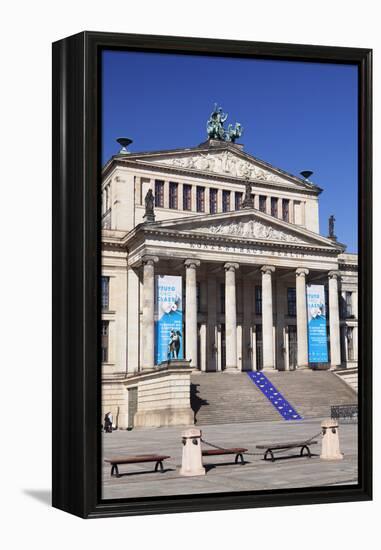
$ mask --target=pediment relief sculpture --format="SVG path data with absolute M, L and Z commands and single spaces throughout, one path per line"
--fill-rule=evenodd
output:
M 224 151 L 219 153 L 199 153 L 195 155 L 190 155 L 172 158 L 164 158 L 153 161 L 152 159 L 148 162 L 153 162 L 178 168 L 193 169 L 244 178 L 262 181 L 270 181 L 284 183 L 291 183 L 289 181 L 275 174 L 261 168 L 252 163 L 233 154 L 229 151 Z
M 246 238 L 251 238 L 258 239 L 300 243 L 305 242 L 295 236 L 280 230 L 276 229 L 269 225 L 253 220 L 247 220 L 249 221 L 231 222 L 211 225 L 196 229 L 193 231 L 211 233 L 217 235 L 225 235 Z

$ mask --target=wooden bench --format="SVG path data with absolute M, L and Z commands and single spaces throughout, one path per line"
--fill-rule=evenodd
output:
M 243 453 L 247 452 L 248 449 L 244 448 L 228 448 L 224 449 L 218 449 L 206 450 L 202 450 L 202 456 L 205 457 L 224 455 L 230 455 L 235 454 L 235 463 L 237 464 L 240 459 L 240 464 L 245 464 L 244 458 L 243 457 Z
M 271 461 L 275 461 L 274 451 L 283 451 L 294 448 L 300 448 L 300 456 L 306 456 L 311 459 L 310 445 L 317 444 L 316 440 L 313 441 L 300 441 L 277 443 L 271 443 L 256 445 L 256 448 L 265 450 L 264 455 L 264 460 L 269 460 L 268 457 L 269 455 Z M 307 453 L 303 454 L 306 449 Z
M 156 462 L 154 471 L 157 472 L 160 468 L 160 472 L 163 472 L 163 461 L 170 458 L 170 456 L 164 455 L 138 455 L 136 456 L 123 456 L 107 458 L 104 459 L 105 462 L 111 464 L 111 476 L 119 478 L 120 476 L 118 466 L 124 464 L 133 464 L 149 462 Z

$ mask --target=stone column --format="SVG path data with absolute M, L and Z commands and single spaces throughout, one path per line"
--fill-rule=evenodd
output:
M 310 270 L 300 268 L 296 270 L 296 299 L 297 321 L 297 362 L 298 368 L 303 367 L 308 367 L 308 344 L 307 321 L 306 285 L 306 274 L 307 276 Z
M 338 294 L 338 287 L 339 271 L 330 271 L 328 275 L 329 277 L 329 316 L 330 338 L 331 367 L 335 367 L 340 366 L 341 362 L 340 337 L 339 303 Z
M 178 210 L 183 210 L 183 183 L 178 182 Z
M 273 316 L 272 293 L 272 274 L 275 270 L 275 266 L 264 266 L 261 268 L 262 274 L 262 321 L 263 343 L 263 369 L 269 368 L 273 369 L 275 367 L 274 362 L 273 328 Z
M 187 360 L 191 360 L 191 366 L 194 370 L 198 368 L 197 362 L 197 298 L 196 275 L 196 269 L 200 264 L 200 260 L 189 259 L 184 262 L 186 270 L 186 285 L 185 324 L 185 356 Z
M 217 325 L 216 302 L 216 279 L 214 274 L 208 274 L 207 287 L 207 296 L 208 300 L 207 305 L 207 355 L 207 363 L 209 371 L 217 371 L 217 351 L 218 347 L 217 336 Z
M 235 271 L 239 268 L 239 264 L 235 263 L 224 263 L 225 273 L 225 328 L 226 350 L 226 370 L 234 371 L 238 370 L 237 361 L 237 330 L 236 297 L 236 290 Z
M 143 265 L 143 282 L 142 327 L 142 370 L 152 370 L 154 367 L 154 347 L 155 343 L 154 326 L 154 264 L 158 261 L 158 257 L 145 255 L 142 259 Z
M 252 311 L 251 307 L 253 302 L 251 298 L 253 290 L 253 286 L 251 278 L 247 276 L 243 278 L 243 333 L 241 353 L 242 355 L 242 370 L 252 370 L 252 358 L 253 354 L 252 345 L 252 330 L 251 321 Z

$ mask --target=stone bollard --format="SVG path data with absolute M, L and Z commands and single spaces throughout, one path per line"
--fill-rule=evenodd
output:
M 325 419 L 321 424 L 323 434 L 322 443 L 322 449 L 321 453 L 320 458 L 326 460 L 339 460 L 343 459 L 343 455 L 340 451 L 338 428 L 338 421 L 330 419 Z
M 194 428 L 190 428 L 182 432 L 183 453 L 182 451 L 182 465 L 180 471 L 180 475 L 187 476 L 192 476 L 205 475 L 205 469 L 202 463 L 201 440 L 201 430 Z

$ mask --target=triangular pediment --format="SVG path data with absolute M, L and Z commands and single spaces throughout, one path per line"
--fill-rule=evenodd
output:
M 204 236 L 210 238 L 222 238 L 227 240 L 236 239 L 248 242 L 269 243 L 278 243 L 294 245 L 302 245 L 342 251 L 342 245 L 327 238 L 295 225 L 278 219 L 254 209 L 244 209 L 238 211 L 202 216 L 194 216 L 187 218 L 180 218 L 151 223 L 145 227 L 149 230 L 190 234 Z
M 238 147 L 233 145 L 224 145 L 217 147 L 201 147 L 172 151 L 165 151 L 154 153 L 147 153 L 143 155 L 132 155 L 129 160 L 134 160 L 138 163 L 151 164 L 163 168 L 201 172 L 205 174 L 219 175 L 231 178 L 247 179 L 264 184 L 276 184 L 300 189 L 319 190 L 317 186 L 298 177 L 290 174 L 248 154 Z

